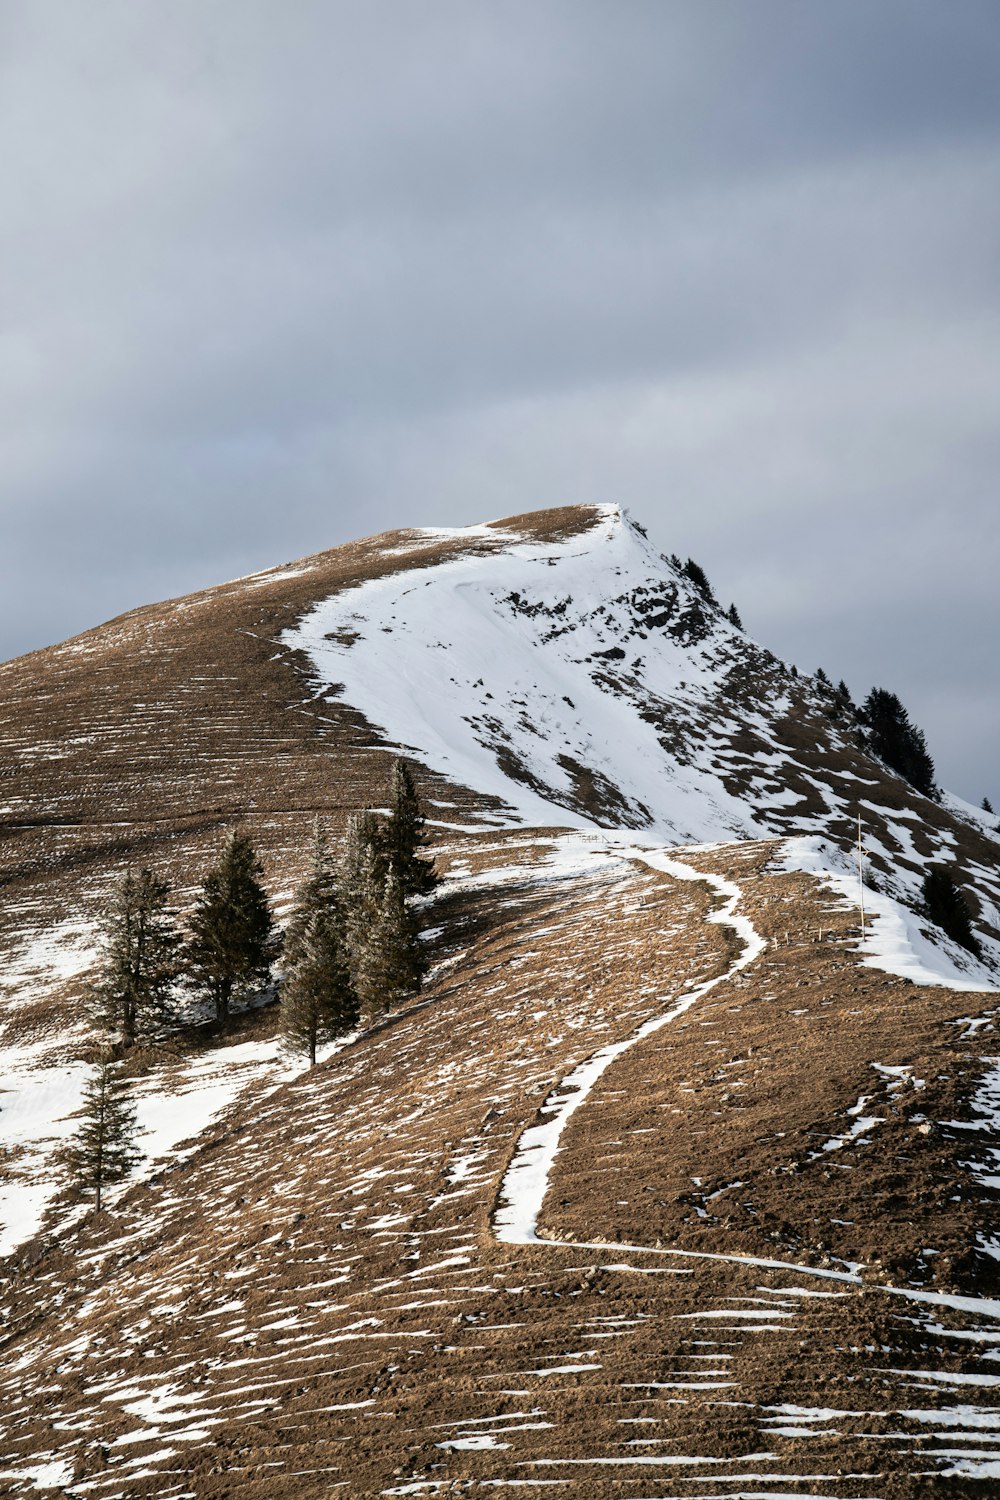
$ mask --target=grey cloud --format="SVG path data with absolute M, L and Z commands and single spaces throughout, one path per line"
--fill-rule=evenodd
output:
M 943 775 L 969 794 L 1000 796 L 994 763 L 998 670 L 990 658 L 996 528 L 1000 210 L 1000 34 L 994 2 L 735 0 L 595 0 L 300 3 L 277 12 L 268 0 L 73 5 L 39 0 L 0 9 L 0 272 L 5 293 L 0 351 L 0 504 L 9 574 L 0 608 L 0 650 L 22 651 L 133 605 L 396 524 L 457 523 L 572 499 L 620 500 L 648 523 L 663 548 L 697 555 L 761 637 L 806 667 L 818 662 L 862 691 L 873 680 L 896 688 L 925 725 Z M 982 726 L 979 745 L 955 723 Z

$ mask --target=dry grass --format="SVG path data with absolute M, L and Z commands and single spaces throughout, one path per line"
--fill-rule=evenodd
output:
M 974 1236 L 997 1232 L 997 1194 L 973 1179 L 969 1135 L 939 1122 L 969 1117 L 969 1098 L 997 1041 L 992 1020 L 973 1032 L 956 1021 L 985 1001 L 912 986 L 857 966 L 850 921 L 808 877 L 774 873 L 772 841 L 692 856 L 741 883 L 744 909 L 770 944 L 755 964 L 615 1061 L 566 1127 L 539 1226 L 548 1244 L 498 1245 L 491 1220 L 504 1172 L 522 1134 L 573 1067 L 732 964 L 733 935 L 707 922 L 712 892 L 612 858 L 590 875 L 559 874 L 549 863 L 554 831 L 489 832 L 489 801 L 417 767 L 419 788 L 438 820 L 436 853 L 449 879 L 433 908 L 436 968 L 424 995 L 319 1067 L 281 1084 L 269 1072 L 200 1137 L 191 1155 L 130 1189 L 108 1214 L 41 1237 L 6 1267 L 0 1403 L 0 1493 L 32 1494 L 27 1467 L 56 1458 L 68 1465 L 62 1493 L 76 1497 L 257 1500 L 473 1490 L 625 1497 L 778 1493 L 894 1497 L 991 1495 L 993 1480 L 938 1477 L 953 1464 L 935 1421 L 975 1429 L 995 1407 L 994 1387 L 959 1381 L 996 1376 L 996 1325 L 980 1311 L 916 1302 L 884 1288 L 990 1290 Z M 69 953 L 123 864 L 148 860 L 174 878 L 182 904 L 225 829 L 244 816 L 264 851 L 273 895 L 285 894 L 300 873 L 315 812 L 337 833 L 353 808 L 384 802 L 393 752 L 336 694 L 318 697 L 277 637 L 317 599 L 392 570 L 431 566 L 470 544 L 403 531 L 305 560 L 297 576 L 246 581 L 133 613 L 64 645 L 0 667 L 3 820 L 3 1037 L 61 1036 L 87 975 L 46 983 L 24 956 L 27 939 L 63 928 Z M 794 687 L 777 733 L 789 752 L 780 777 L 801 799 L 775 815 L 777 833 L 825 810 L 824 794 L 864 770 L 868 801 L 906 813 L 912 796 L 836 736 L 807 694 Z M 779 685 L 777 663 L 750 649 L 713 721 L 657 724 L 679 751 L 711 740 L 728 789 L 753 797 L 773 770 L 758 736 L 733 713 Z M 471 545 L 484 554 L 508 544 L 510 528 L 546 543 L 585 532 L 594 512 L 572 507 L 502 522 Z M 995 845 L 921 801 L 930 839 L 951 838 L 960 865 L 993 870 Z M 864 1286 L 807 1275 L 864 1258 L 871 1263 Z M 599 813 L 614 795 L 578 768 L 579 801 Z M 239 1019 L 235 1040 L 268 1036 L 275 1016 L 265 1009 Z M 822 1150 L 863 1115 L 883 1120 L 849 1145 Z M 194 1034 L 151 1062 L 165 1071 L 204 1042 Z M 834 1410 L 796 1427 L 787 1406 Z M 911 1070 L 898 1087 L 872 1063 Z M 892 853 L 892 834 L 873 813 L 868 822 Z M 804 1269 L 747 1265 L 751 1253 Z
M 3 1468 L 55 1452 L 75 1466 L 69 1495 L 224 1497 L 373 1495 L 420 1483 L 428 1494 L 501 1481 L 563 1478 L 563 1491 L 583 1497 L 688 1494 L 715 1474 L 795 1476 L 795 1493 L 860 1494 L 849 1473 L 869 1472 L 864 1494 L 913 1497 L 935 1493 L 926 1421 L 949 1397 L 949 1375 L 991 1370 L 978 1345 L 948 1337 L 971 1319 L 869 1289 L 731 1262 L 613 1249 L 498 1245 L 490 1221 L 501 1178 L 520 1135 L 559 1080 L 600 1045 L 627 1036 L 686 987 L 729 968 L 731 937 L 705 921 L 712 893 L 620 862 L 590 877 L 553 878 L 544 834 L 459 837 L 443 856 L 472 879 L 441 900 L 442 964 L 425 997 L 316 1070 L 274 1090 L 248 1093 L 182 1166 L 130 1191 L 114 1211 L 24 1261 L 10 1287 Z M 819 913 L 809 881 L 767 873 L 770 846 L 735 846 L 710 859 L 743 883 L 753 920 L 794 937 L 645 1044 L 624 1053 L 568 1127 L 542 1220 L 544 1233 L 655 1246 L 656 1238 L 721 1255 L 755 1251 L 815 1265 L 835 1233 L 825 1220 L 842 1202 L 820 1172 L 776 1177 L 769 1172 L 840 1121 L 866 1079 L 866 1061 L 916 1062 L 943 1031 L 955 1080 L 972 1081 L 975 1057 L 943 1024 L 955 997 L 906 990 L 920 1017 L 900 1037 L 898 988 L 857 971 L 840 944 L 807 943 Z M 743 1174 L 756 1214 L 749 1226 L 737 1204 L 701 1222 L 673 1190 L 691 1168 L 708 1184 Z M 852 1204 L 868 1205 L 894 1163 L 895 1144 L 881 1126 L 869 1148 L 853 1148 Z M 786 1438 L 772 1432 L 779 1403 L 844 1410 L 833 1436 Z M 851 1045 L 834 1052 L 806 1039 L 851 1009 L 859 1011 Z M 879 1204 L 880 1240 L 907 1256 L 906 1220 Z M 924 1162 L 907 1166 L 911 1188 L 938 1180 L 939 1142 Z M 767 1239 L 768 1214 L 780 1199 L 789 1230 L 780 1246 Z M 936 1386 L 891 1374 L 907 1366 L 938 1371 Z M 788 986 L 804 1011 L 787 1042 Z M 768 1121 L 787 1132 L 780 1146 L 756 1135 Z M 470 1432 L 492 1446 L 447 1447 Z M 978 1493 L 949 1480 L 942 1494 Z

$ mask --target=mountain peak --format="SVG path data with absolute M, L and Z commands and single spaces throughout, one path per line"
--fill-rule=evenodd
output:
M 664 558 L 624 507 L 610 504 L 531 512 L 463 530 L 417 534 L 448 546 L 435 557 L 394 548 L 394 570 L 324 598 L 282 635 L 282 644 L 308 663 L 314 692 L 353 705 L 383 737 L 450 781 L 476 790 L 513 823 L 611 830 L 677 844 L 775 835 L 822 837 L 841 875 L 861 819 L 870 834 L 874 865 L 890 892 L 916 907 L 927 861 L 951 862 L 960 851 L 981 871 L 985 863 L 972 852 L 980 822 L 962 816 L 957 802 L 937 807 L 865 753 L 851 711 L 824 681 L 798 678 L 773 654 L 752 640 L 721 610 L 701 569 Z M 919 818 L 923 843 L 915 845 L 901 819 Z M 994 880 L 981 910 L 986 920 L 1000 890 Z
M 993 1379 L 999 1249 L 990 1162 L 970 1149 L 997 1111 L 993 999 L 950 992 L 985 987 L 1000 960 L 1000 876 L 984 813 L 922 795 L 867 751 L 856 714 L 823 679 L 800 679 L 720 610 L 700 568 L 663 558 L 620 506 L 567 506 L 454 530 L 393 531 L 162 604 L 6 666 L 0 679 L 1 1475 L 16 1495 L 60 1487 L 68 1495 L 362 1495 L 520 1484 L 540 1465 L 600 1465 L 579 1493 L 601 1493 L 608 1464 L 637 1493 L 648 1442 L 621 1439 L 623 1420 L 665 1430 L 661 1394 L 669 1386 L 669 1446 L 691 1483 L 715 1483 L 721 1462 L 745 1463 L 763 1483 L 812 1485 L 816 1465 L 773 1445 L 788 1412 L 837 1413 L 838 1471 L 891 1473 L 926 1489 L 930 1453 L 924 1428 L 906 1454 L 901 1422 L 918 1423 L 913 1369 L 935 1384 L 930 1421 L 954 1381 L 955 1421 L 968 1425 L 968 1380 Z M 263 860 L 268 895 L 280 921 L 305 872 L 315 818 L 336 846 L 360 809 L 386 806 L 397 755 L 409 762 L 440 878 L 436 891 L 410 903 L 430 968 L 418 1000 L 411 992 L 300 1068 L 278 1038 L 274 986 L 251 996 L 224 1037 L 189 1009 L 167 1035 L 119 1051 L 146 1159 L 100 1211 L 58 1197 L 53 1158 L 73 1129 L 96 1044 L 83 1003 L 106 935 L 107 898 L 125 871 L 147 867 L 170 883 L 183 930 L 221 841 L 241 819 Z M 932 928 L 920 883 L 927 868 L 947 867 L 970 901 L 982 962 Z M 882 1349 L 878 1399 L 893 1445 L 848 1413 Z M 701 1363 L 725 1329 L 725 1370 Z M 775 1317 L 810 1358 L 789 1361 Z M 866 884 L 849 861 L 860 828 Z

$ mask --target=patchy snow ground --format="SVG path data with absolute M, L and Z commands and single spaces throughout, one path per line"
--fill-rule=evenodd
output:
M 765 945 L 747 918 L 734 912 L 742 893 L 735 883 L 714 875 L 706 875 L 662 853 L 632 849 L 633 856 L 677 879 L 708 882 L 727 902 L 707 920 L 734 927 L 744 944 L 742 953 L 727 970 L 676 998 L 667 1010 L 645 1022 L 631 1036 L 599 1050 L 560 1082 L 559 1089 L 541 1108 L 550 1118 L 523 1133 L 500 1188 L 500 1203 L 495 1216 L 495 1230 L 500 1241 L 515 1244 L 538 1243 L 537 1223 L 562 1132 L 570 1116 L 583 1104 L 598 1079 L 618 1056 L 685 1012 L 716 985 L 753 962 Z
M 932 944 L 912 910 L 887 895 L 866 888 L 864 894 L 867 928 L 864 944 L 854 948 L 865 966 L 909 979 L 916 984 L 938 986 L 964 991 L 995 993 L 995 979 L 989 968 L 942 935 Z M 810 873 L 844 897 L 846 906 L 859 908 L 860 895 L 857 867 L 839 848 L 816 836 L 790 839 L 784 845 L 782 869 Z
M 36 1232 L 46 1206 L 58 1190 L 52 1156 L 76 1127 L 66 1117 L 78 1107 L 89 1070 L 86 1064 L 75 1062 L 56 1064 L 41 1062 L 39 1046 L 5 1049 L 0 1056 L 0 1158 L 4 1166 L 4 1179 L 0 1186 L 0 1256 L 10 1254 L 15 1247 Z
M 593 530 L 560 544 L 511 539 L 510 549 L 377 579 L 322 601 L 281 639 L 310 659 L 320 693 L 334 689 L 399 747 L 412 750 L 430 767 L 507 805 L 512 823 L 595 829 L 595 821 L 581 811 L 571 766 L 584 767 L 600 788 L 613 788 L 605 821 L 661 847 L 767 835 L 772 813 L 800 794 L 774 788 L 790 752 L 774 742 L 769 725 L 785 706 L 780 683 L 764 686 L 767 713 L 740 709 L 740 719 L 774 749 L 754 758 L 760 769 L 751 801 L 727 793 L 709 743 L 687 742 L 682 759 L 666 752 L 649 717 L 667 703 L 693 724 L 703 723 L 746 638 L 712 609 L 706 635 L 693 641 L 675 638 L 663 623 L 703 604 L 689 580 L 654 550 L 617 506 L 606 506 Z M 891 894 L 867 894 L 872 924 L 862 962 L 919 983 L 982 991 L 995 983 L 995 971 L 945 939 L 931 941 L 907 905 L 918 905 L 919 880 L 902 869 Z M 786 868 L 806 870 L 857 900 L 850 861 L 832 842 L 807 836 L 790 842 Z M 919 868 L 923 864 L 904 820 L 912 815 L 864 802 Z M 848 817 L 859 805 L 815 777 L 805 776 L 834 818 Z M 985 832 L 989 816 L 954 797 L 944 798 L 948 809 Z M 455 537 L 497 534 L 472 528 L 426 535 Z M 1000 964 L 1000 944 L 985 942 L 986 958 Z M 898 864 L 891 849 L 883 849 L 888 865 Z
M 699 871 L 660 851 L 632 849 L 630 854 L 678 879 L 707 881 L 727 901 L 706 920 L 734 927 L 744 946 L 731 967 L 682 996 L 661 1015 L 648 1020 L 626 1039 L 599 1050 L 564 1077 L 542 1106 L 540 1113 L 549 1117 L 523 1131 L 502 1180 L 494 1216 L 494 1231 L 499 1242 L 520 1245 L 554 1243 L 539 1236 L 537 1227 L 561 1137 L 568 1119 L 583 1103 L 607 1067 L 626 1050 L 680 1016 L 720 982 L 729 979 L 754 962 L 767 945 L 746 916 L 735 913 L 743 892 L 735 882 Z M 598 1238 L 586 1241 L 558 1241 L 579 1250 L 614 1250 L 638 1257 L 721 1260 L 795 1272 L 802 1276 L 860 1286 L 860 1265 L 849 1264 L 844 1271 L 817 1268 L 777 1259 L 645 1246 Z M 970 1336 L 992 1344 L 998 1337 L 995 1320 L 1000 1320 L 1000 1300 L 886 1285 L 882 1291 L 921 1304 L 951 1308 L 988 1321 L 986 1328 Z M 979 1119 L 966 1128 L 994 1133 L 1000 1122 L 1000 1069 L 993 1069 L 985 1076 L 973 1104 Z M 816 1155 L 853 1143 L 882 1121 L 862 1114 L 869 1096 L 863 1096 L 847 1112 L 854 1120 L 845 1135 L 828 1140 Z M 901 1085 L 909 1069 L 873 1063 L 873 1068 L 892 1079 L 890 1089 Z M 976 1173 L 982 1182 L 992 1183 L 985 1164 Z M 984 1249 L 1000 1258 L 1000 1247 L 981 1241 Z M 641 1271 L 645 1268 L 625 1263 L 616 1269 Z M 762 1317 L 763 1313 L 746 1311 L 737 1316 Z M 900 950 L 893 947 L 889 958 L 898 959 Z M 571 836 L 566 840 L 571 849 L 578 841 Z M 716 1316 L 734 1317 L 731 1309 Z
M 5 1015 L 15 1011 L 18 1005 L 48 992 L 55 983 L 75 978 L 87 971 L 95 961 L 97 950 L 97 934 L 93 924 L 75 920 L 66 920 L 40 932 L 34 932 L 5 961 L 0 979 L 0 999 Z
M 8 1255 L 37 1232 L 45 1212 L 62 1185 L 54 1158 L 59 1148 L 77 1128 L 83 1088 L 91 1069 L 84 1063 L 32 1062 L 44 1048 L 6 1049 L 0 1056 L 0 1147 L 8 1177 L 0 1186 L 0 1256 Z M 219 1047 L 178 1067 L 160 1071 L 138 1082 L 132 1089 L 139 1129 L 137 1144 L 143 1157 L 128 1181 L 106 1194 L 109 1204 L 168 1159 L 181 1160 L 196 1148 L 196 1138 L 249 1087 L 264 1081 L 274 1087 L 301 1072 L 302 1063 L 288 1061 L 275 1041 Z
M 401 1466 L 389 1493 L 438 1493 L 476 1461 L 482 1488 L 569 1483 L 590 1472 L 644 1496 L 679 1471 L 690 1490 L 721 1479 L 728 1494 L 800 1494 L 847 1461 L 857 1434 L 871 1430 L 865 1391 L 849 1379 L 798 1406 L 762 1410 L 766 1428 L 724 1458 L 707 1445 L 662 1449 L 687 1411 L 721 1418 L 737 1406 L 753 1422 L 755 1391 L 738 1368 L 741 1347 L 800 1344 L 858 1283 L 850 1271 L 817 1272 L 778 1261 L 742 1259 L 734 1287 L 694 1295 L 680 1317 L 668 1301 L 649 1355 L 616 1358 L 616 1345 L 657 1306 L 640 1290 L 621 1307 L 601 1289 L 605 1271 L 640 1288 L 677 1275 L 703 1286 L 709 1259 L 640 1245 L 602 1243 L 600 1214 L 578 1271 L 574 1246 L 537 1241 L 527 1254 L 488 1243 L 471 1214 L 490 1204 L 512 1140 L 505 1113 L 512 1100 L 560 1096 L 551 1079 L 579 1075 L 581 1061 L 677 998 L 661 980 L 625 1025 L 619 1010 L 595 1026 L 595 998 L 576 980 L 579 944 L 593 939 L 612 966 L 627 952 L 629 923 L 616 914 L 642 908 L 653 876 L 636 862 L 699 880 L 672 856 L 599 832 L 539 835 L 531 830 L 492 843 L 501 867 L 458 875 L 455 884 L 482 888 L 501 910 L 510 887 L 536 880 L 555 897 L 538 920 L 517 921 L 518 946 L 498 963 L 491 1012 L 511 1010 L 511 1050 L 472 1088 L 484 1018 L 459 1003 L 417 1014 L 342 1061 L 358 1080 L 350 1112 L 343 1093 L 304 1076 L 251 1110 L 262 1142 L 293 1139 L 298 1150 L 268 1167 L 235 1139 L 164 1186 L 155 1213 L 121 1224 L 126 1237 L 80 1258 L 86 1298 L 43 1353 L 27 1339 L 3 1391 L 13 1429 L 27 1400 L 36 1410 L 56 1364 L 76 1405 L 31 1439 L 29 1458 L 44 1482 L 68 1448 L 109 1436 L 107 1467 L 72 1490 L 128 1496 L 141 1476 L 157 1476 L 157 1494 L 188 1493 L 185 1471 L 228 1432 L 267 1432 L 267 1461 L 287 1453 L 269 1442 L 304 1418 L 323 1441 L 344 1442 L 350 1465 L 367 1423 L 348 1433 L 325 1413 L 365 1411 L 381 1437 L 410 1423 L 376 1373 L 418 1355 L 430 1391 L 460 1385 L 452 1421 L 421 1430 L 439 1458 L 455 1464 L 446 1482 Z M 896 1408 L 912 1409 L 919 1450 L 907 1463 L 933 1475 L 943 1466 L 981 1477 L 1000 1459 L 989 1411 L 993 1388 L 954 1390 L 928 1349 L 919 1372 L 878 1380 L 879 1418 L 896 1450 L 915 1441 L 897 1431 Z M 548 1026 L 531 1033 L 547 966 L 545 934 L 568 926 L 579 934 Z M 554 1445 L 566 1431 L 566 1378 L 574 1386 L 575 1414 L 610 1401 L 608 1431 L 582 1427 L 574 1448 Z M 959 1311 L 991 1327 L 964 1327 L 961 1337 L 993 1349 L 1000 1307 L 965 1298 Z M 281 1060 L 268 1048 L 237 1045 L 226 1062 L 268 1082 Z M 334 1484 L 334 1468 L 320 1470 L 292 1435 L 295 1485 Z M 737 924 L 750 963 L 754 931 L 735 909 L 736 884 L 721 882 L 719 918 Z M 552 1289 L 543 1342 L 532 1346 L 524 1329 L 539 1289 Z M 929 1293 L 899 1310 L 942 1320 L 959 1302 Z M 782 1429 L 803 1438 L 810 1425 L 820 1432 L 821 1453 L 781 1448 Z M 208 1115 L 213 1082 L 204 1057 L 187 1066 Z M 581 875 L 596 886 L 580 907 L 559 904 L 560 882 L 573 893 Z M 444 1106 L 451 1089 L 460 1104 L 447 1131 L 421 1124 Z M 592 1262 L 603 1268 L 593 1293 L 564 1296 Z M 6 1456 L 2 1465 L 25 1493 L 28 1468 Z M 905 1364 L 893 1347 L 857 1366 Z M 883 1496 L 882 1484 L 839 1486 L 849 1495 Z M 105 1309 L 119 1299 L 130 1307 L 125 1329 Z M 902 1070 L 887 1056 L 876 1072 L 896 1080 Z M 163 1244 L 171 1250 L 162 1267 L 144 1268 Z M 214 1278 L 204 1275 L 205 1235 L 211 1244 Z M 371 1260 L 394 1244 L 374 1281 Z M 359 1487 L 349 1468 L 339 1481 L 345 1493 Z

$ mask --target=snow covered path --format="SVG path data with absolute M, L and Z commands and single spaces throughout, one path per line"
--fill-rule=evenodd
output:
M 744 892 L 735 881 L 699 870 L 664 851 L 631 847 L 617 850 L 623 857 L 638 860 L 677 880 L 706 882 L 726 903 L 705 920 L 732 928 L 743 943 L 743 951 L 728 968 L 684 993 L 668 1011 L 645 1022 L 629 1037 L 602 1048 L 574 1069 L 548 1096 L 539 1113 L 550 1117 L 523 1131 L 501 1182 L 492 1224 L 498 1242 L 519 1245 L 547 1244 L 580 1250 L 612 1250 L 633 1255 L 721 1261 L 793 1273 L 858 1286 L 864 1284 L 861 1275 L 852 1270 L 821 1269 L 786 1260 L 627 1243 L 617 1240 L 552 1240 L 538 1233 L 538 1221 L 548 1189 L 550 1176 L 567 1121 L 580 1108 L 603 1073 L 622 1054 L 682 1015 L 719 984 L 732 978 L 759 958 L 768 945 L 747 916 L 735 913 Z M 1000 1299 L 973 1297 L 882 1284 L 879 1290 L 908 1300 L 989 1319 L 1000 1319 Z M 614 1268 L 620 1270 L 641 1269 L 623 1264 Z M 981 1334 L 990 1342 L 998 1335 Z
M 609 1065 L 627 1050 L 681 1015 L 719 983 L 734 976 L 758 957 L 766 945 L 747 917 L 734 914 L 743 893 L 738 885 L 722 877 L 701 872 L 663 852 L 634 848 L 621 851 L 623 857 L 640 860 L 650 867 L 679 880 L 707 882 L 726 902 L 706 920 L 733 928 L 744 944 L 742 953 L 727 970 L 685 992 L 668 1011 L 645 1022 L 632 1036 L 604 1047 L 574 1070 L 546 1100 L 540 1112 L 551 1116 L 523 1133 L 501 1184 L 499 1205 L 494 1220 L 497 1237 L 501 1242 L 515 1244 L 539 1243 L 537 1224 L 562 1132 L 570 1116 L 578 1109 Z

